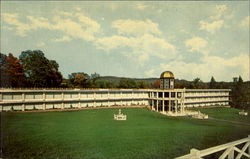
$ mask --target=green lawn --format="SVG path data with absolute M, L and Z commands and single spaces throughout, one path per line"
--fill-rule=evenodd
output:
M 134 108 L 125 108 L 121 111 L 129 116 L 127 121 L 113 121 L 113 114 L 118 112 L 118 109 L 104 109 L 86 110 L 66 112 L 16 113 L 2 113 L 1 116 L 3 122 L 1 129 L 3 133 L 2 141 L 4 157 L 13 159 L 16 158 L 25 159 L 31 158 L 38 159 L 42 158 L 47 159 L 51 158 L 56 159 L 66 158 L 81 159 L 150 159 L 172 158 L 186 154 L 192 148 L 202 149 L 242 138 L 250 134 L 250 126 L 239 125 L 209 120 L 201 120 L 182 117 L 177 118 L 164 116 L 146 109 Z M 217 111 L 211 111 L 211 114 L 216 115 Z M 224 111 L 228 113 L 232 115 L 231 111 Z
M 250 124 L 250 112 L 248 111 L 249 116 L 245 116 L 239 115 L 239 113 L 241 110 L 233 108 L 207 108 L 209 109 L 205 108 L 199 108 L 195 110 L 200 110 L 201 112 L 206 114 L 210 116 L 208 117 L 213 117 L 213 118 L 229 120 L 233 121 L 246 122 Z

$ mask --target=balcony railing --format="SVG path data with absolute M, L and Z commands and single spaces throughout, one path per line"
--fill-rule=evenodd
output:
M 250 158 L 250 135 L 247 136 L 249 137 L 235 141 L 231 142 L 221 145 L 217 146 L 202 150 L 192 149 L 191 149 L 189 154 L 175 158 L 176 159 L 202 159 L 202 157 L 205 157 L 216 153 L 220 151 L 224 151 L 223 152 L 218 158 L 219 159 L 226 159 L 224 158 L 233 159 L 240 159 L 244 156 L 246 158 Z M 243 148 L 238 146 L 241 145 L 244 144 Z M 235 153 L 236 151 L 237 153 L 237 154 Z

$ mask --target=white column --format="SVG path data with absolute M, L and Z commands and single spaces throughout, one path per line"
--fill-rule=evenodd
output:
M 165 113 L 165 110 L 164 99 L 162 101 L 162 112 Z
M 46 110 L 46 105 L 47 104 L 43 103 L 43 110 Z
M 25 93 L 22 93 L 22 100 L 24 103 L 25 99 Z
M 158 98 L 156 101 L 156 108 L 157 106 L 156 110 L 158 113 Z
M 157 103 L 156 107 L 157 105 L 157 112 L 159 112 L 159 101 L 158 100 L 159 96 L 159 92 L 155 92 L 157 93 L 157 101 L 156 99 Z
M 82 93 L 78 92 L 78 108 L 81 108 L 80 102 L 81 98 L 81 94 Z
M 168 110 L 170 113 L 171 109 L 171 99 L 169 97 L 169 108 Z
M 171 112 L 172 111 L 171 108 L 172 103 L 171 102 L 171 92 L 167 92 L 169 93 L 169 110 L 167 111 Z
M 177 113 L 177 100 L 175 100 L 175 113 Z
M 109 98 L 110 100 L 109 96 L 110 98 L 110 94 L 108 90 L 107 93 L 107 98 L 108 102 L 107 100 L 107 106 L 110 107 L 110 103 Z
M 46 99 L 46 96 L 44 92 L 43 93 L 43 101 L 47 100 Z
M 22 104 L 22 111 L 25 111 L 25 104 Z
M 132 102 L 131 104 L 132 106 L 134 102 L 133 98 L 134 100 L 134 93 L 132 89 L 132 95 L 131 99 L 132 97 Z
M 61 95 L 62 104 L 61 105 L 61 109 L 64 109 L 64 92 L 62 92 Z
M 184 112 L 184 92 L 181 92 L 181 110 L 183 114 Z
M 22 102 L 26 101 L 25 100 L 25 93 L 22 93 Z M 25 104 L 23 102 L 22 107 L 22 111 L 25 111 Z
M 152 110 L 154 110 L 154 100 L 152 98 Z
M 96 107 L 96 92 L 94 92 L 94 101 L 93 106 Z
M 64 102 L 62 102 L 61 107 L 61 109 L 64 109 Z
M 178 103 L 177 92 L 175 92 L 175 103 L 176 101 L 175 109 L 176 114 L 178 110 Z
M 165 94 L 166 93 L 162 92 L 162 111 L 164 114 L 165 110 L 164 97 Z
M 64 93 L 62 91 L 61 96 L 61 100 L 64 101 Z

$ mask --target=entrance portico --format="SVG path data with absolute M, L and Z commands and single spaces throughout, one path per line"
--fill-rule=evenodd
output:
M 150 103 L 151 109 L 164 114 L 183 113 L 184 109 L 184 95 L 185 89 L 164 89 L 159 89 L 157 90 L 153 90 L 150 94 Z
M 177 115 L 178 114 L 180 115 L 184 113 L 184 105 L 185 93 L 185 89 L 174 89 L 174 75 L 173 73 L 169 71 L 164 71 L 160 76 L 160 89 L 152 90 L 152 92 L 150 94 L 150 101 L 152 110 L 166 114 L 172 115 L 173 114 Z

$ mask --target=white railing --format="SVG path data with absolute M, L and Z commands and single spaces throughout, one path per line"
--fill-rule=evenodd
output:
M 192 149 L 191 149 L 189 154 L 180 157 L 174 158 L 177 159 L 203 159 L 201 158 L 209 155 L 214 154 L 220 151 L 225 151 L 217 158 L 220 159 L 226 159 L 224 158 L 233 159 L 239 159 L 244 156 L 248 158 L 250 158 L 250 135 L 247 136 L 249 137 L 235 141 L 221 145 L 217 146 L 202 150 Z M 240 148 L 236 146 L 240 145 L 243 144 L 245 145 L 241 148 Z M 234 153 L 235 151 L 239 153 L 236 154 Z

